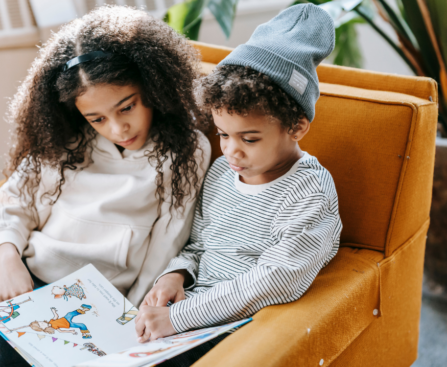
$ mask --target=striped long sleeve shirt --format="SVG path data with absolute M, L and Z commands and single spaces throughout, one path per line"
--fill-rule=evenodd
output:
M 248 185 L 241 182 L 238 174 L 231 170 L 225 158 L 219 158 L 208 171 L 196 209 L 190 240 L 178 256 L 171 261 L 165 271 L 160 276 L 176 270 L 186 269 L 195 281 L 185 291 L 186 299 L 170 306 L 170 319 L 177 332 L 235 321 L 252 315 L 266 306 L 291 302 L 300 298 L 309 287 L 319 272 L 337 253 L 342 226 L 338 210 L 338 198 L 333 180 L 329 172 L 312 156 L 305 152 L 303 157 L 283 176 L 269 183 L 261 185 Z

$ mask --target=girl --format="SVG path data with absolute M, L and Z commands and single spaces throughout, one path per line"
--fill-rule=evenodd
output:
M 210 145 L 206 138 L 197 128 L 205 129 L 205 120 L 196 106 L 192 91 L 192 84 L 197 75 L 198 63 L 195 51 L 186 40 L 161 21 L 153 18 L 145 12 L 123 7 L 102 7 L 62 28 L 41 50 L 10 106 L 9 121 L 16 125 L 16 141 L 10 153 L 9 180 L 0 188 L 0 302 L 33 289 L 33 276 L 47 283 L 56 281 L 90 262 L 136 305 L 140 304 L 157 276 L 188 240 L 196 197 L 210 159 Z

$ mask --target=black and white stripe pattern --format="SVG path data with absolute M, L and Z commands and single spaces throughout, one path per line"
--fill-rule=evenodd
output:
M 194 279 L 194 285 L 186 290 L 186 300 L 173 304 L 170 309 L 171 321 L 177 332 L 235 321 L 252 315 L 266 306 L 291 302 L 300 298 L 309 287 L 319 272 L 337 253 L 342 226 L 338 211 L 338 199 L 333 180 L 329 172 L 321 166 L 316 158 L 306 153 L 294 167 L 296 171 L 256 195 L 241 194 L 235 184 L 235 176 L 224 157 L 219 158 L 208 171 L 201 196 L 197 206 L 190 241 L 176 258 L 172 260 L 163 274 L 180 269 L 187 269 Z

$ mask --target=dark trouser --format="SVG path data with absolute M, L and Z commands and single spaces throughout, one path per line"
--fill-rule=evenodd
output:
M 5 341 L 3 337 L 0 336 L 0 366 L 3 367 L 31 367 L 11 346 Z M 34 283 L 34 290 L 47 284 L 37 278 L 30 272 L 32 278 Z

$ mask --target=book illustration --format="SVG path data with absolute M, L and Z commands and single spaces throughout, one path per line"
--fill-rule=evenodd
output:
M 124 307 L 123 314 L 119 317 L 118 317 L 116 321 L 121 325 L 125 325 L 136 317 L 138 313 L 138 310 L 133 305 L 129 305 L 131 306 L 127 312 L 126 311 L 126 300 L 124 296 Z
M 62 287 L 57 286 L 53 286 L 51 293 L 53 294 L 55 300 L 56 299 L 62 298 L 66 301 L 68 301 L 68 298 L 75 297 L 82 301 L 82 300 L 87 298 L 84 290 L 82 286 L 82 282 L 78 279 L 76 283 L 75 283 L 69 287 L 65 285 Z
M 88 339 L 92 338 L 88 329 L 86 325 L 82 323 L 76 323 L 72 321 L 74 317 L 84 314 L 91 309 L 91 305 L 82 304 L 80 308 L 74 311 L 67 313 L 64 317 L 60 318 L 55 307 L 51 307 L 54 318 L 49 321 L 33 321 L 28 325 L 13 329 L 9 331 L 14 331 L 29 327 L 33 330 L 39 332 L 43 332 L 49 334 L 54 334 L 56 330 L 60 333 L 71 333 L 74 335 L 78 334 L 75 329 L 80 329 L 83 339 Z
M 219 329 L 215 328 L 211 328 L 205 333 L 204 334 L 204 329 L 200 329 L 186 332 L 180 334 L 176 334 L 172 336 L 167 337 L 163 338 L 164 342 L 176 343 L 178 345 L 185 343 L 190 340 L 194 341 L 200 339 L 202 339 L 214 334 L 215 333 L 219 332 Z
M 6 301 L 7 305 L 5 306 L 1 306 L 0 309 L 0 324 L 4 324 L 20 316 L 20 314 L 17 310 L 19 309 L 21 305 L 28 302 L 33 301 L 29 296 L 28 299 L 18 303 L 13 303 L 12 300 Z
M 174 339 L 163 338 L 162 348 L 150 351 L 134 352 L 130 353 L 128 357 L 137 358 L 143 358 L 164 352 L 173 348 L 178 348 L 190 344 L 196 344 L 198 340 L 207 338 L 215 333 L 213 332 L 203 333 L 203 330 L 201 333 L 192 337 L 179 338 L 172 340 Z M 171 344 L 173 345 L 168 345 Z
M 135 328 L 135 322 L 138 310 L 98 271 L 91 264 L 53 283 L 5 302 L 0 302 L 0 330 L 1 336 L 31 364 L 37 367 L 139 367 L 157 364 L 207 341 L 226 331 L 249 321 L 244 320 L 228 325 L 194 331 L 152 341 L 144 344 L 138 343 Z M 81 294 L 80 287 L 85 297 L 80 300 Z M 96 317 L 95 312 L 101 315 Z
M 86 349 L 97 356 L 101 357 L 106 355 L 106 353 L 97 347 L 95 344 L 91 343 L 84 343 L 84 347 L 80 349 L 83 350 L 85 350 Z
M 75 366 L 78 367 L 145 367 L 154 366 L 179 354 L 191 349 L 235 328 L 243 325 L 252 320 L 251 318 L 229 324 L 192 331 L 147 342 L 120 352 L 110 353 L 103 358 L 92 361 L 87 361 Z
M 129 357 L 134 358 L 144 358 L 158 354 L 166 351 L 175 347 L 176 346 L 165 346 L 161 348 L 156 350 L 143 352 L 134 352 L 129 354 Z

